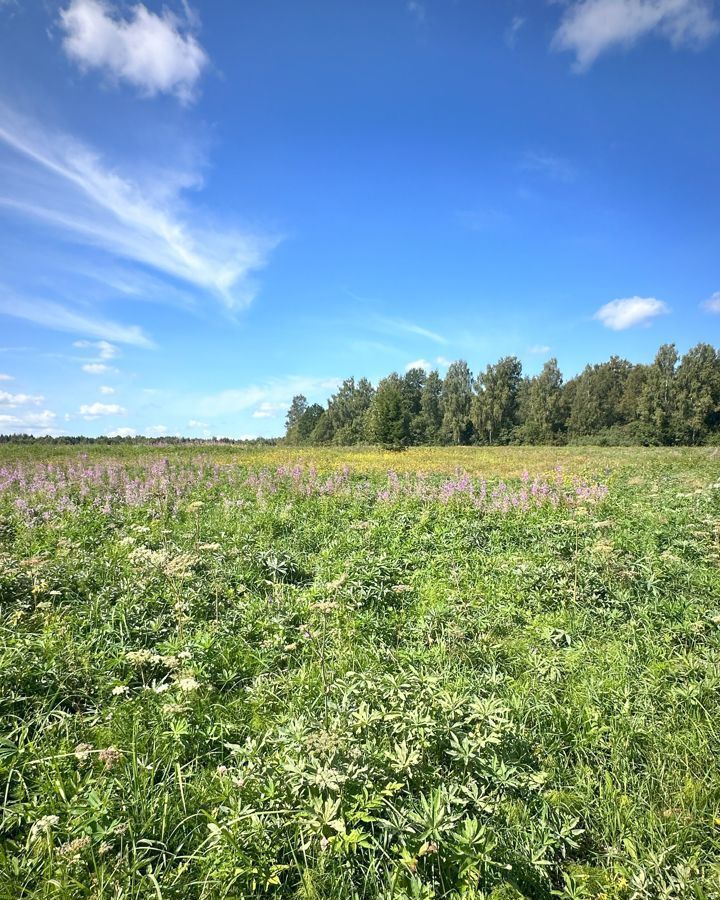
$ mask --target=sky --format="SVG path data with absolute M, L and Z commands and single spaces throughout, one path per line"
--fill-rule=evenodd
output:
M 661 343 L 675 342 L 680 352 L 720 336 L 720 4 L 705 0 L 275 0 L 145 0 L 0 0 L 0 433 L 247 437 L 280 435 L 292 395 L 323 403 L 346 376 L 378 378 L 414 365 L 445 370 L 451 360 L 466 359 L 474 373 L 507 354 L 517 355 L 530 375 L 554 355 L 566 377 L 613 354 L 648 363 Z

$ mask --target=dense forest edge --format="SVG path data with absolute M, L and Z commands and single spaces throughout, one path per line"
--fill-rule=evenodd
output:
M 437 369 L 410 368 L 403 376 L 394 371 L 375 386 L 366 378 L 347 378 L 323 406 L 296 394 L 287 413 L 285 437 L 253 439 L 166 437 L 115 437 L 0 435 L 0 443 L 41 443 L 76 444 L 91 443 L 163 445 L 221 443 L 250 445 L 347 446 L 372 444 L 395 450 L 422 445 L 545 445 L 590 444 L 609 446 L 654 446 L 720 444 L 720 350 L 701 342 L 680 357 L 674 344 L 662 344 L 651 364 L 634 364 L 617 356 L 598 364 L 588 364 L 581 373 L 565 382 L 555 357 L 548 360 L 537 376 L 523 376 L 521 360 L 507 355 L 474 376 L 466 360 L 451 362 L 443 379 Z
M 603 445 L 694 445 L 720 442 L 720 350 L 701 342 L 680 358 L 674 344 L 661 345 L 652 364 L 635 364 L 614 355 L 605 363 L 587 365 L 579 375 L 565 382 L 555 357 L 547 360 L 538 376 L 523 376 L 520 359 L 508 355 L 474 376 L 465 360 L 451 363 L 443 379 L 437 370 L 411 368 L 402 376 L 394 372 L 374 386 L 366 379 L 346 379 L 324 408 L 318 404 L 309 405 L 303 395 L 294 397 L 287 416 L 285 442 L 300 445 L 348 445 L 371 443 L 397 449 L 415 445 L 480 445 L 593 443 Z

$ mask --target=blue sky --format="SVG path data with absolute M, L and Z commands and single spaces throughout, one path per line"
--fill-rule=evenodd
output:
M 377 378 L 417 361 L 443 369 L 451 359 L 466 358 L 474 372 L 505 354 L 517 354 L 532 374 L 553 354 L 567 377 L 613 353 L 648 362 L 659 344 L 674 340 L 681 351 L 702 340 L 718 343 L 720 321 L 720 5 L 706 0 L 417 0 L 202 1 L 0 0 L 0 432 L 253 436 L 282 434 L 286 407 L 295 392 L 321 402 L 349 375 Z

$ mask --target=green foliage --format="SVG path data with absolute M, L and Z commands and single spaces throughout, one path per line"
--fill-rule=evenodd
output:
M 395 374 L 380 382 L 388 391 L 375 393 L 369 381 L 348 379 L 330 400 L 326 411 L 316 404 L 308 408 L 304 396 L 295 397 L 288 414 L 286 440 L 290 444 L 357 444 L 373 441 L 389 448 L 428 444 L 529 444 L 594 443 L 602 445 L 650 444 L 654 445 L 711 443 L 720 440 L 720 353 L 709 344 L 698 344 L 680 360 L 674 345 L 663 345 L 651 365 L 635 365 L 614 355 L 608 362 L 588 366 L 566 384 L 554 358 L 547 361 L 538 375 L 523 379 L 520 360 L 507 356 L 478 375 L 475 381 L 465 360 L 450 364 L 444 381 L 437 372 L 412 369 L 402 378 Z
M 219 470 L 182 494 L 152 492 L 141 502 L 102 513 L 89 501 L 32 518 L 16 500 L 32 496 L 31 481 L 0 490 L 0 768 L 4 806 L 0 824 L 0 897 L 213 900 L 217 898 L 403 898 L 693 900 L 719 897 L 720 791 L 716 735 L 720 704 L 720 490 L 716 449 L 553 452 L 575 468 L 556 477 L 569 488 L 575 477 L 600 472 L 609 485 L 609 497 L 596 504 L 487 512 L 453 498 L 443 502 L 407 493 L 389 503 L 378 496 L 386 481 L 364 456 L 365 467 L 343 475 L 355 491 L 291 491 L 291 473 L 260 492 L 264 470 L 239 468 L 243 452 L 212 457 Z M 541 451 L 476 448 L 463 454 L 485 460 L 492 492 L 499 474 L 518 491 L 527 483 L 503 467 L 535 464 Z M 174 489 L 198 468 L 197 450 L 176 448 L 167 469 Z M 110 457 L 95 447 L 89 463 L 72 450 L 51 457 L 55 466 L 91 466 Z M 447 450 L 412 450 L 401 458 L 431 471 L 433 458 L 450 461 Z M 159 460 L 129 446 L 116 463 L 132 472 Z M 40 448 L 4 448 L 1 468 L 40 457 Z M 397 400 L 404 378 L 382 390 Z

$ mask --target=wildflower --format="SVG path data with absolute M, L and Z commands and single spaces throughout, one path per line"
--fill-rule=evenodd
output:
M 102 841 L 98 848 L 98 855 L 102 857 L 108 854 L 112 848 L 112 845 L 106 841 Z
M 92 744 L 80 743 L 75 748 L 74 754 L 79 763 L 82 765 L 86 764 L 93 749 Z
M 81 853 L 90 845 L 91 841 L 90 837 L 86 835 L 62 844 L 58 851 L 60 856 L 67 858 L 70 862 L 78 861 Z
M 56 815 L 46 815 L 37 820 L 31 827 L 30 834 L 30 841 L 35 842 L 43 836 L 49 834 L 54 826 L 58 824 L 60 818 Z
M 168 683 L 164 682 L 159 683 L 153 682 L 151 689 L 154 693 L 158 694 L 162 694 L 170 689 L 170 685 Z
M 221 764 L 217 766 L 216 771 L 217 774 L 222 777 L 226 775 L 228 771 L 228 770 L 227 766 Z
M 147 649 L 138 649 L 140 650 L 130 651 L 126 653 L 126 657 L 127 661 L 134 665 L 140 666 L 155 661 L 156 655 L 151 651 Z
M 121 759 L 122 755 L 121 751 L 111 746 L 111 747 L 106 748 L 99 751 L 98 757 L 104 765 L 105 770 L 111 770 L 120 759 Z
M 404 593 L 412 591 L 412 586 L 407 584 L 397 584 L 392 587 L 393 592 L 398 593 Z
M 113 696 L 121 696 L 129 694 L 130 688 L 126 685 L 118 685 L 113 688 L 111 692 Z
M 200 683 L 192 676 L 186 676 L 178 679 L 177 678 L 176 685 L 182 692 L 191 692 L 196 690 L 200 687 Z

